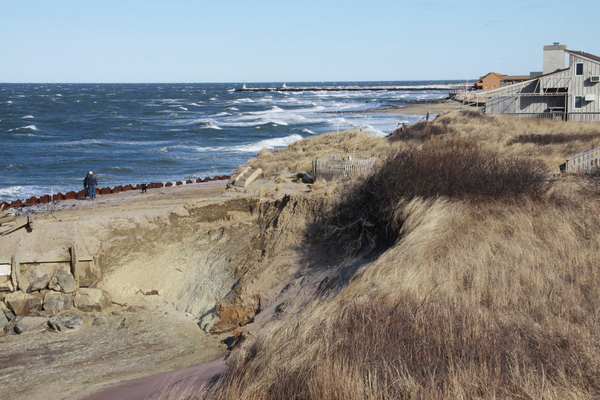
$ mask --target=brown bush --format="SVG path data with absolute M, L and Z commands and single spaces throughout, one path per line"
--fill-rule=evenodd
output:
M 546 175 L 542 167 L 529 160 L 510 157 L 481 149 L 472 142 L 460 141 L 429 142 L 421 147 L 412 147 L 399 151 L 391 156 L 373 175 L 358 183 L 348 187 L 326 224 L 321 221 L 317 224 L 327 227 L 328 238 L 343 244 L 352 254 L 370 244 L 377 248 L 384 248 L 392 244 L 397 240 L 402 223 L 396 216 L 397 207 L 401 200 L 410 200 L 416 197 L 429 198 L 442 196 L 464 200 L 477 201 L 493 199 L 518 198 L 523 196 L 538 197 L 546 190 Z

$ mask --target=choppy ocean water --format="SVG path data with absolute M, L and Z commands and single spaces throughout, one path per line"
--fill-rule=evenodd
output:
M 281 148 L 295 141 L 312 135 L 358 127 L 378 135 L 390 133 L 400 121 L 415 122 L 418 116 L 383 114 L 347 114 L 341 112 L 377 108 L 383 105 L 444 98 L 449 92 L 425 90 L 403 91 L 388 91 L 234 92 L 241 84 L 0 84 L 0 202 L 45 194 L 81 190 L 83 178 L 88 171 L 94 171 L 100 186 L 183 180 L 209 176 L 230 174 L 236 167 L 256 155 L 263 148 Z M 446 83 L 436 82 L 343 82 L 335 85 L 408 85 Z M 247 85 L 257 87 L 275 87 L 279 84 Z

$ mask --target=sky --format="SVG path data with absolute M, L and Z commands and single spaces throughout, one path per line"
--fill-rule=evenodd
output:
M 535 0 L 478 1 L 394 0 L 347 1 L 329 0 L 168 0 L 0 0 L 0 83 L 156 83 L 376 81 L 431 80 L 474 80 L 491 71 L 512 75 L 523 75 L 542 70 L 542 47 L 557 41 L 571 49 L 600 55 L 599 28 L 600 0 L 545 1 Z

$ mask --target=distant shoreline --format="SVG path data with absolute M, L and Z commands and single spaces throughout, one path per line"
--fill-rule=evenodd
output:
M 365 114 L 369 113 L 380 114 L 393 114 L 416 115 L 425 115 L 429 112 L 436 115 L 445 112 L 457 111 L 466 107 L 463 104 L 457 101 L 450 99 L 444 99 L 440 100 L 422 101 L 397 105 L 383 105 L 382 108 L 362 110 L 344 111 L 329 111 L 324 113 L 341 114 Z

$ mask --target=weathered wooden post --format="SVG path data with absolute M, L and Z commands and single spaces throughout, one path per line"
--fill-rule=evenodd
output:
M 11 259 L 11 279 L 14 290 L 15 291 L 19 289 L 20 273 L 20 266 L 16 256 L 12 256 Z
M 78 287 L 79 287 L 80 282 L 79 277 L 79 268 L 75 245 L 73 246 L 69 248 L 70 252 L 71 260 L 70 258 L 71 271 Z

